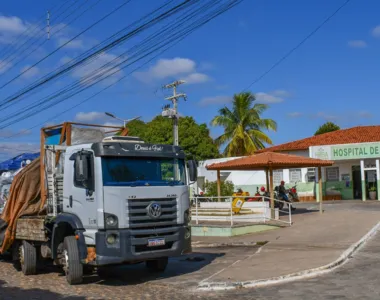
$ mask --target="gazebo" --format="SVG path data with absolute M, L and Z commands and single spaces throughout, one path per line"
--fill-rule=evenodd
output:
M 322 190 L 321 167 L 330 166 L 334 164 L 334 161 L 316 159 L 312 158 L 273 152 L 265 152 L 260 154 L 243 157 L 221 163 L 217 163 L 206 166 L 207 170 L 217 170 L 217 181 L 218 197 L 221 197 L 221 189 L 220 170 L 238 170 L 242 171 L 259 170 L 264 170 L 266 173 L 266 179 L 267 189 L 270 191 L 271 205 L 272 212 L 274 208 L 273 170 L 308 167 L 318 167 L 318 189 L 319 187 L 318 199 L 320 203 L 320 212 L 322 212 Z

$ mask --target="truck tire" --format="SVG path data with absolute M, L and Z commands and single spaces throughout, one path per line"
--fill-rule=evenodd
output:
M 80 261 L 79 250 L 77 245 L 77 241 L 74 236 L 68 236 L 64 238 L 63 249 L 64 269 L 66 276 L 67 282 L 71 285 L 78 284 L 82 283 L 83 279 L 83 266 Z
M 26 241 L 22 241 L 22 243 L 19 248 L 19 254 L 21 270 L 22 271 L 24 275 L 32 275 L 36 274 L 37 268 L 37 253 L 36 249 L 33 245 Z
M 168 259 L 166 256 L 165 258 L 161 258 L 153 260 L 146 261 L 146 265 L 149 270 L 156 272 L 161 272 L 165 271 L 166 268 L 168 264 Z

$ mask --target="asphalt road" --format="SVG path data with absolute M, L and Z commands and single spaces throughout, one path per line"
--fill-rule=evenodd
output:
M 282 299 L 286 300 L 309 299 L 380 299 L 379 273 L 380 267 L 380 232 L 345 264 L 335 271 L 321 277 L 257 289 L 245 289 L 209 292 L 200 292 L 195 289 L 198 282 L 216 271 L 234 262 L 236 258 L 249 252 L 253 253 L 259 249 L 253 247 L 236 249 L 220 248 L 196 249 L 197 252 L 187 258 L 201 257 L 202 260 L 192 259 L 188 260 L 184 257 L 172 259 L 167 271 L 162 274 L 150 274 L 143 265 L 125 267 L 111 271 L 109 278 L 101 279 L 95 274 L 86 277 L 85 284 L 76 286 L 68 286 L 65 279 L 56 267 L 43 267 L 37 276 L 24 276 L 14 268 L 10 262 L 0 260 L 0 299 L 144 299 L 179 299 L 183 300 L 192 299 Z M 364 206 L 352 202 L 342 205 L 325 205 L 326 210 L 343 209 L 361 209 L 379 211 L 380 205 L 376 203 L 369 203 Z M 308 209 L 312 206 L 301 204 L 299 208 Z
M 188 299 L 280 299 L 288 300 L 307 299 L 380 299 L 379 271 L 380 267 L 380 232 L 370 241 L 344 265 L 335 271 L 327 275 L 307 280 L 283 284 L 264 288 L 209 292 L 194 291 L 191 284 L 176 285 L 170 283 L 175 277 L 166 281 L 159 277 L 141 282 L 141 270 L 129 276 L 129 280 L 112 279 L 101 281 L 95 277 L 88 279 L 88 284 L 74 287 L 67 286 L 64 279 L 52 270 L 38 276 L 24 277 L 7 262 L 0 262 L 0 299 L 179 299 L 183 300 Z

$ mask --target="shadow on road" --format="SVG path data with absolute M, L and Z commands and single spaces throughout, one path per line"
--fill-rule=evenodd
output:
M 48 290 L 37 289 L 24 289 L 17 287 L 11 287 L 6 285 L 8 284 L 0 279 L 0 299 L 37 299 L 56 300 L 60 299 L 75 300 L 79 300 L 86 299 L 85 297 L 73 296 L 64 296 L 60 294 L 55 293 Z
M 216 259 L 224 256 L 226 253 L 212 253 L 194 252 L 194 253 L 187 255 L 170 259 L 166 271 L 161 273 L 156 273 L 151 271 L 145 267 L 145 263 L 142 263 L 135 265 L 117 266 L 109 267 L 105 274 L 101 278 L 95 274 L 85 278 L 85 283 L 94 283 L 111 286 L 128 285 L 140 284 L 161 279 L 166 279 L 170 278 L 176 280 L 178 276 L 183 275 L 190 274 L 198 271 L 210 264 Z

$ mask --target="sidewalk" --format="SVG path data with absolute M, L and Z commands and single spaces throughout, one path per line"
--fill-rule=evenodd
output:
M 345 209 L 343 205 L 341 210 L 336 208 L 329 210 L 322 214 L 315 212 L 293 215 L 294 225 L 290 227 L 259 233 L 237 237 L 226 238 L 208 237 L 193 237 L 194 252 L 201 245 L 220 243 L 250 243 L 268 241 L 268 243 L 255 252 L 249 252 L 227 266 L 201 281 L 199 286 L 206 286 L 210 283 L 233 283 L 258 280 L 263 280 L 324 266 L 338 259 L 345 250 L 358 241 L 372 229 L 380 220 L 380 205 L 371 204 L 371 209 L 362 209 L 367 203 L 363 203 L 359 208 Z

